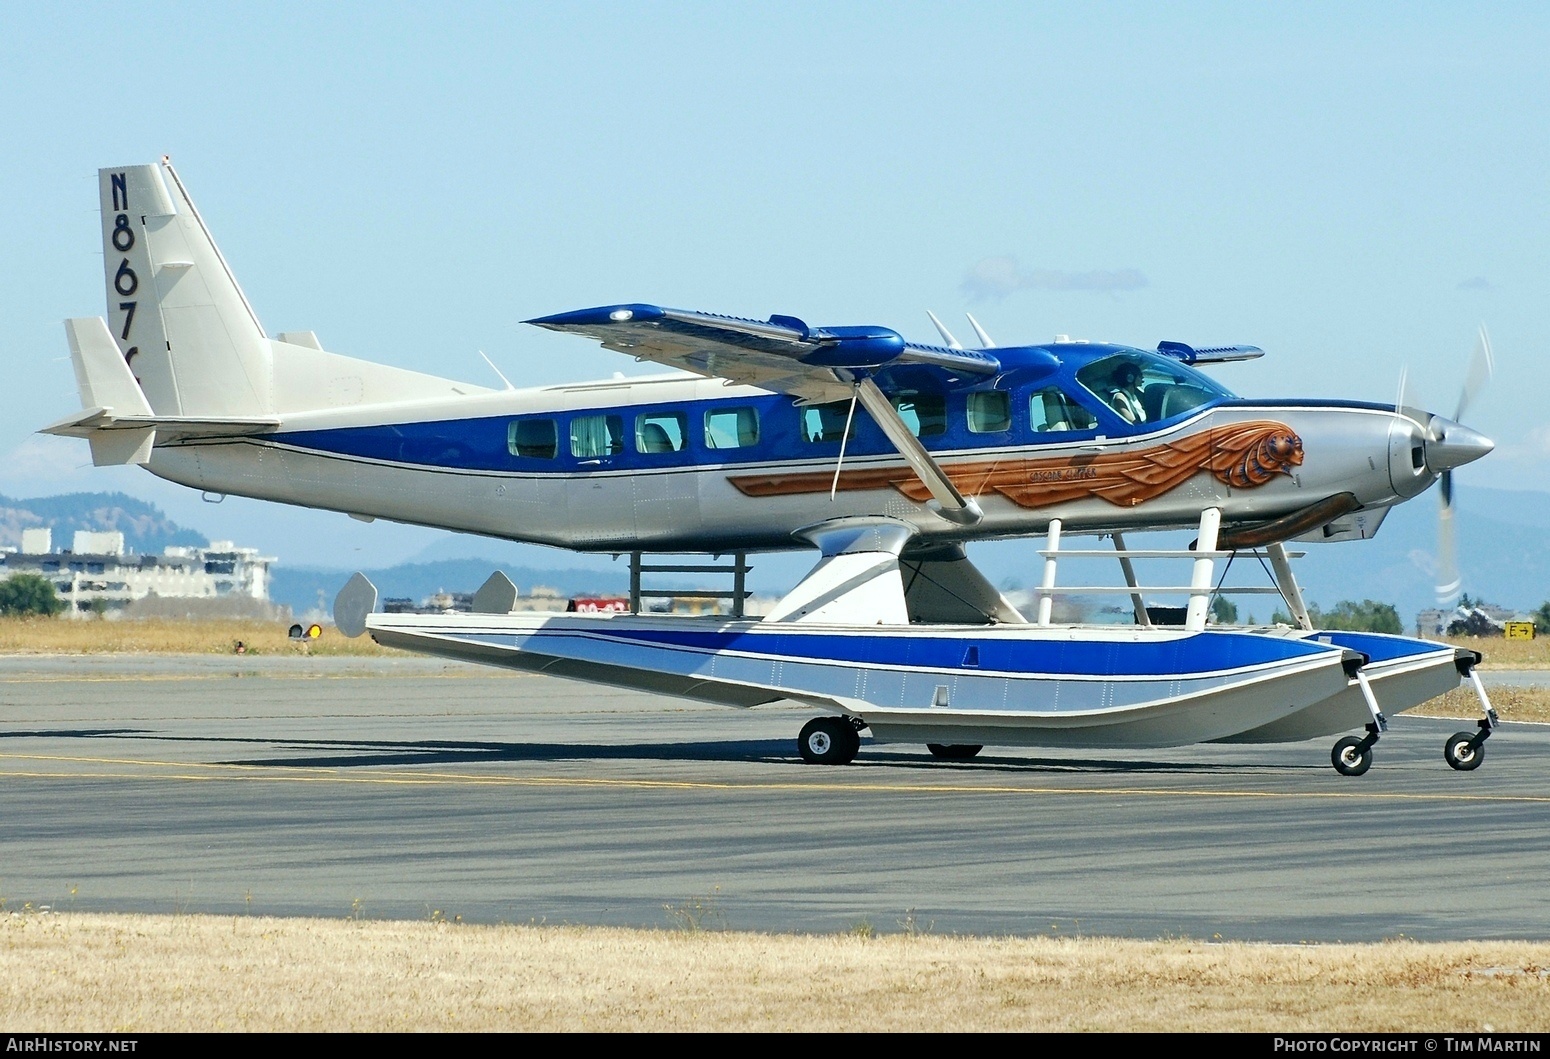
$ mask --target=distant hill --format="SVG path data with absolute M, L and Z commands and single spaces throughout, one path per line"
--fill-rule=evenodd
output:
M 48 527 L 52 529 L 54 549 L 69 548 L 74 531 L 119 531 L 124 534 L 126 546 L 139 553 L 158 553 L 170 545 L 205 546 L 209 539 L 196 531 L 179 526 L 155 505 L 120 493 L 73 493 L 49 497 L 16 499 L 0 496 L 0 546 L 19 546 L 23 529 Z
M 628 591 L 628 572 L 576 569 L 547 570 L 510 566 L 482 559 L 451 559 L 433 562 L 403 564 L 389 568 L 363 571 L 378 588 L 379 598 L 398 597 L 410 598 L 417 603 L 436 592 L 474 592 L 495 569 L 502 569 L 525 595 L 538 585 L 556 589 L 566 596 L 597 594 L 622 594 Z M 289 606 L 299 615 L 320 606 L 325 612 L 332 607 L 333 599 L 354 571 L 277 567 L 272 570 L 270 600 Z

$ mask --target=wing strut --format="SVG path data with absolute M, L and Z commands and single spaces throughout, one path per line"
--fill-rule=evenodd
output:
M 850 435 L 858 394 L 853 390 L 839 452 L 834 476 L 831 485 L 830 501 L 834 502 L 837 491 L 837 487 Z
M 982 520 L 984 514 L 977 503 L 964 497 L 903 421 L 897 411 L 869 376 L 856 383 L 856 397 L 926 486 L 934 498 L 933 510 L 942 517 L 963 526 L 973 526 Z

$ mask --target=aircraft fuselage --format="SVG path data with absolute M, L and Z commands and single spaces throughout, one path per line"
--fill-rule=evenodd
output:
M 924 402 L 916 419 L 922 444 L 985 514 L 971 532 L 934 514 L 916 477 L 874 423 L 858 408 L 836 482 L 845 409 L 819 411 L 766 391 L 679 375 L 442 398 L 415 406 L 363 406 L 286 415 L 282 429 L 261 437 L 183 441 L 156 447 L 148 469 L 165 478 L 199 489 L 574 549 L 718 552 L 792 548 L 792 531 L 828 518 L 883 513 L 916 524 L 924 541 L 1034 534 L 1059 517 L 1069 533 L 1191 527 L 1203 507 L 1220 506 L 1227 526 L 1285 517 L 1333 494 L 1352 493 L 1374 529 L 1388 505 L 1422 492 L 1435 478 L 1423 459 L 1421 426 L 1386 406 L 1350 402 L 1213 400 L 1157 423 L 1129 424 L 1072 385 L 1090 425 L 1080 430 L 1034 430 L 1043 410 L 1030 405 L 1050 381 L 950 390 Z M 971 402 L 983 413 L 983 393 L 995 393 L 996 418 L 971 417 Z

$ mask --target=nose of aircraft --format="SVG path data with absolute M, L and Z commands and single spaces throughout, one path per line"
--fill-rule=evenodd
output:
M 1440 474 L 1472 462 L 1488 454 L 1494 447 L 1494 442 L 1477 431 L 1440 416 L 1434 416 L 1430 424 L 1429 435 L 1425 442 L 1425 461 L 1428 468 L 1433 474 Z

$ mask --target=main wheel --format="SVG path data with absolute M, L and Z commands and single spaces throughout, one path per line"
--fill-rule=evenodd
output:
M 1332 750 L 1331 758 L 1334 768 L 1343 775 L 1352 776 L 1360 776 L 1370 769 L 1372 761 L 1372 754 L 1370 746 L 1364 746 L 1364 738 L 1349 736 L 1336 742 Z
M 860 736 L 848 719 L 843 717 L 821 717 L 809 721 L 801 730 L 798 740 L 798 748 L 803 759 L 809 763 L 832 765 L 848 764 L 854 759 L 860 748 Z
M 1444 756 L 1449 766 L 1458 771 L 1469 771 L 1478 768 L 1482 762 L 1485 748 L 1483 744 L 1471 745 L 1476 733 L 1466 732 L 1458 732 L 1449 737 L 1444 747 Z
M 950 760 L 965 760 L 973 758 L 983 749 L 982 745 L 966 744 L 944 744 L 928 743 L 927 748 L 934 757 Z

